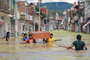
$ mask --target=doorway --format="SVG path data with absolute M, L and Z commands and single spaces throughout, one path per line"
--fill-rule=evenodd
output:
M 4 36 L 4 25 L 0 25 L 0 38 L 3 38 Z

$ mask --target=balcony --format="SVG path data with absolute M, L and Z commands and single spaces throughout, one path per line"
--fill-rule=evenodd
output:
M 10 11 L 13 16 L 14 14 L 14 9 L 13 9 Z
M 31 15 L 30 15 L 27 15 L 27 20 L 31 20 L 32 22 L 33 18 Z

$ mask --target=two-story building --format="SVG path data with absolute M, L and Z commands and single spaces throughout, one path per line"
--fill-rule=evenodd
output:
M 20 36 L 23 32 L 27 32 L 28 33 L 29 32 L 27 28 L 27 23 L 28 25 L 26 14 L 27 16 L 26 11 L 26 7 L 28 4 L 28 2 L 26 1 L 18 1 L 18 9 L 20 14 L 19 27 L 19 34 Z
M 90 18 L 90 0 L 86 0 L 84 1 L 85 3 L 85 8 L 84 12 L 85 14 L 84 19 L 85 17 L 84 23 L 87 24 L 89 22 Z M 86 27 L 86 29 L 85 29 L 87 33 L 90 33 L 90 25 L 89 23 Z
M 6 31 L 7 32 L 11 32 L 11 28 L 10 25 L 11 27 L 10 15 L 9 17 L 10 9 L 9 11 L 10 4 L 9 6 L 10 0 L 0 0 L 0 31 L 1 35 L 0 33 L 0 38 L 4 37 Z

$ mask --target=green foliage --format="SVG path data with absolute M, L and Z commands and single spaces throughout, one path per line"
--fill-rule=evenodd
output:
M 73 13 L 73 17 L 74 16 L 78 14 L 77 11 L 74 11 Z
M 46 18 L 45 20 L 46 16 L 42 11 L 41 9 L 40 11 L 40 15 L 42 15 L 41 19 L 43 20 L 44 18 L 44 22 L 46 25 Z M 37 6 L 35 6 L 36 11 L 39 12 L 39 7 Z M 36 15 L 39 15 L 39 13 L 36 13 Z M 48 19 L 49 21 L 49 16 Z
M 73 12 L 73 16 L 80 14 L 80 16 L 83 16 L 83 10 L 81 9 L 78 10 Z
M 67 10 L 65 9 L 69 9 L 74 5 L 66 2 L 51 2 L 49 3 L 50 2 L 46 3 L 41 3 L 41 7 L 47 6 L 47 9 L 51 10 L 62 11 Z M 37 5 L 39 6 L 39 2 Z M 57 4 L 57 3 L 58 3 L 58 7 Z
M 38 11 L 39 11 L 39 10 L 38 6 L 35 6 L 35 10 Z
M 15 5 L 11 5 L 13 6 L 10 6 L 10 9 L 15 9 Z
M 42 17 L 46 17 L 46 16 L 42 11 L 41 9 L 40 11 L 40 15 L 42 15 Z M 39 12 L 39 7 L 37 6 L 35 6 L 36 11 Z M 35 13 L 38 15 L 39 15 L 39 13 Z
M 62 17 L 63 17 L 63 11 L 58 11 L 52 10 L 48 10 L 48 14 L 47 19 L 48 17 L 47 22 L 49 22 L 49 17 L 52 17 L 50 16 L 54 17 L 54 21 L 55 19 L 56 13 L 60 14 L 58 15 Z M 46 18 L 45 20 L 46 16 L 40 9 L 40 15 L 42 15 L 41 19 L 43 20 L 44 18 L 44 22 L 46 25 Z M 39 12 L 39 7 L 37 5 L 35 8 L 37 12 Z M 35 13 L 37 14 L 35 15 L 39 15 L 39 13 Z

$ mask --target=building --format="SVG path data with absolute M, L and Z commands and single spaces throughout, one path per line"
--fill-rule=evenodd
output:
M 63 27 L 63 22 L 65 22 L 61 20 L 63 20 L 63 17 L 59 17 L 59 15 L 60 14 L 56 13 L 56 28 L 59 29 Z
M 67 26 L 68 18 L 67 11 L 66 9 L 63 13 L 64 16 L 63 21 L 63 25 L 65 26 L 63 26 L 65 31 L 66 29 L 67 31 Z
M 15 4 L 15 0 L 9 0 L 10 6 L 9 11 L 10 9 L 10 14 L 14 16 L 10 17 L 11 23 L 11 36 L 14 36 L 15 34 L 15 23 L 14 14 Z
M 47 11 L 46 8 L 41 8 L 42 12 L 46 15 L 47 15 Z
M 11 27 L 10 29 L 11 25 L 10 16 L 9 15 L 10 11 L 9 6 L 10 8 L 9 2 L 10 4 L 10 0 L 0 0 L 0 31 L 1 35 L 0 33 L 0 38 L 4 37 L 6 31 L 7 32 L 11 32 Z
M 0 11 L 0 38 L 3 38 L 4 36 L 5 24 L 3 16 L 2 17 L 1 13 L 4 14 L 4 13 Z
M 83 31 L 84 19 L 84 3 L 82 1 L 78 1 L 78 5 L 75 5 L 74 8 L 75 10 L 73 14 L 74 16 L 73 20 L 75 21 L 75 31 L 78 32 L 85 32 Z
M 68 28 L 68 30 L 70 30 L 74 32 L 85 32 L 83 31 L 84 19 L 84 5 L 82 1 L 79 1 L 77 6 L 76 3 L 76 1 L 71 8 L 71 9 L 65 11 L 64 13 L 65 17 L 64 18 L 64 22 L 67 24 L 65 24 Z M 66 27 L 66 29 L 67 29 L 67 28 Z
M 33 17 L 34 19 L 33 14 L 33 6 L 34 5 L 30 4 L 26 6 L 26 9 L 27 13 L 26 11 L 27 15 L 27 21 L 29 22 L 28 27 L 29 29 L 27 30 L 32 31 L 33 31 Z
M 28 2 L 26 1 L 18 1 L 18 7 L 20 15 L 19 26 L 19 35 L 20 35 L 24 32 L 28 32 L 26 33 L 30 32 L 28 30 L 30 29 L 27 28 L 28 24 L 26 14 L 27 16 L 26 11 L 26 7 L 28 4 Z
M 44 15 L 45 16 L 46 16 L 46 24 L 47 22 L 47 18 L 48 12 L 47 14 L 48 10 L 45 8 L 41 8 L 42 12 Z M 45 17 L 44 16 L 44 18 L 43 20 L 41 16 L 41 28 L 42 26 L 41 30 L 44 31 L 45 31 L 45 25 L 44 21 Z M 42 16 L 43 16 L 43 15 L 42 14 Z M 50 22 L 50 21 L 49 20 L 49 22 Z M 46 25 L 46 27 L 47 27 L 47 26 Z M 47 30 L 48 30 L 48 29 L 47 28 Z
M 84 1 L 85 3 L 85 12 L 84 10 L 85 16 L 84 15 L 85 18 L 84 23 L 87 24 L 89 22 L 90 18 L 90 0 L 86 0 Z M 85 33 L 90 33 L 90 25 L 89 23 L 86 27 L 85 31 L 87 32 Z

